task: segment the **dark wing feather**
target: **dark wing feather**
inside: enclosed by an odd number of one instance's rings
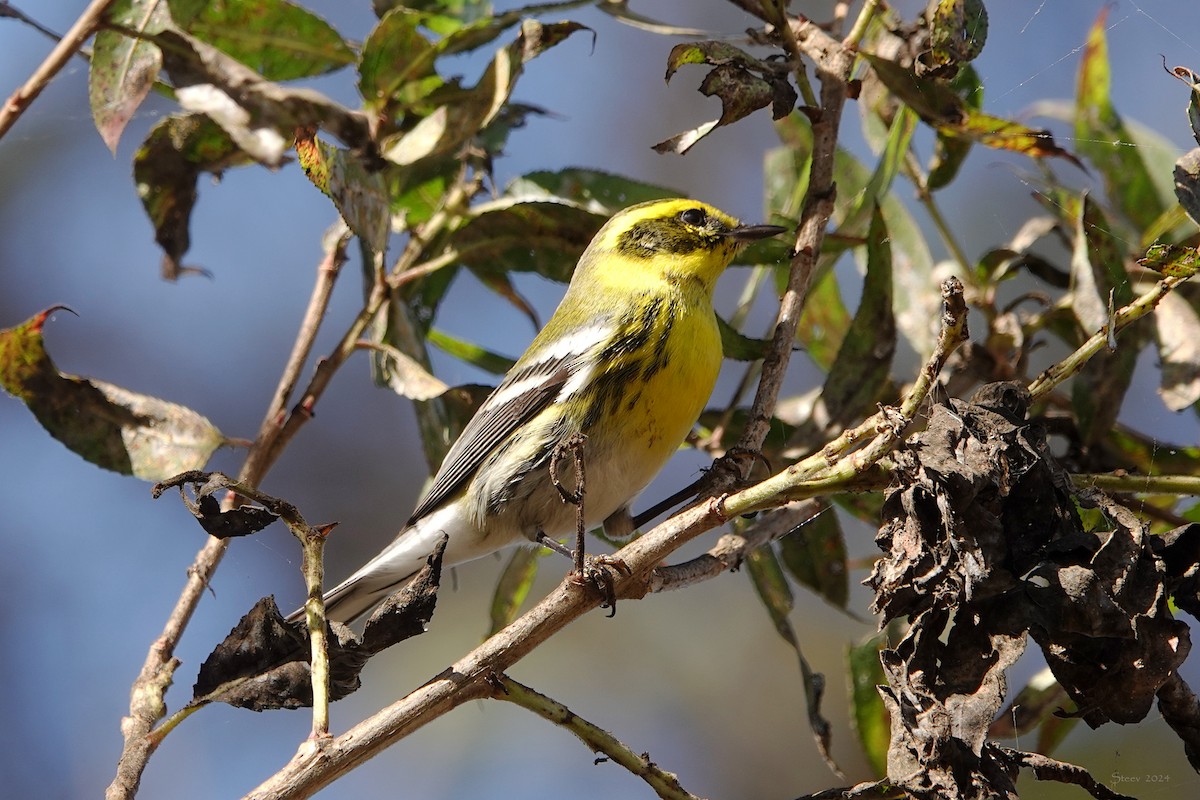
[[[468,481],[493,449],[517,429],[552,403],[577,366],[579,353],[571,353],[561,358],[537,362],[524,369],[509,374],[484,403],[449,450],[430,487],[417,506],[409,520],[409,525],[436,508]],[[493,398],[513,385],[536,377],[543,377],[527,390],[501,403],[493,403]]]

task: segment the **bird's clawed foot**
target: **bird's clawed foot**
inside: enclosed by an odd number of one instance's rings
[[[537,541],[543,546],[571,559],[576,566],[568,574],[568,580],[574,584],[595,592],[603,598],[601,607],[611,609],[610,617],[615,615],[616,601],[616,582],[619,577],[628,577],[633,573],[622,559],[607,554],[587,555],[577,550],[571,550],[556,540],[544,534],[538,534]]]
[[[617,599],[616,592],[616,582],[619,576],[628,577],[633,573],[621,558],[602,554],[583,558],[583,570],[571,572],[567,577],[571,582],[584,588],[596,592],[603,598],[601,608],[611,608],[610,617],[615,616]]]

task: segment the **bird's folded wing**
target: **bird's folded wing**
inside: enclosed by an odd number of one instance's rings
[[[471,478],[487,456],[501,443],[550,404],[577,390],[586,380],[589,360],[586,356],[610,337],[608,330],[597,327],[580,331],[567,342],[546,348],[540,353],[527,353],[524,366],[519,362],[487,399],[467,425],[447,454],[431,485],[410,518],[409,525],[439,506]]]

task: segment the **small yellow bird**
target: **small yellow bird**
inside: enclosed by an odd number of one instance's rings
[[[325,596],[328,618],[348,623],[372,608],[418,571],[444,533],[449,537],[444,559],[446,566],[468,561],[518,543],[540,543],[576,530],[575,507],[565,503],[549,472],[553,454],[570,437],[583,433],[581,459],[586,476],[584,510],[589,529],[623,508],[651,481],[686,437],[712,393],[723,355],[712,299],[717,280],[739,249],[749,242],[782,233],[786,229],[769,225],[747,226],[709,205],[684,198],[646,202],[620,211],[603,226],[581,256],[565,296],[550,320],[463,430],[404,528],[384,550]],[[558,470],[560,486],[575,487],[572,459],[564,459]],[[303,608],[289,619],[302,618]]]

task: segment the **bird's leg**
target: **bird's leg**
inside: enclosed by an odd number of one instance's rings
[[[572,551],[559,542],[543,532],[539,531],[536,537],[537,543],[555,552],[573,560],[574,556]]]
[[[565,503],[573,504],[576,508],[576,547],[570,554],[573,560],[572,580],[581,585],[591,587],[603,597],[602,607],[611,608],[614,615],[616,606],[615,573],[631,575],[629,568],[619,559],[603,555],[588,558],[585,553],[586,525],[584,507],[586,477],[582,449],[588,438],[583,433],[575,433],[560,442],[552,451],[549,465],[551,481]],[[559,465],[567,456],[571,459],[576,478],[575,490],[568,490],[559,479]],[[538,538],[541,543],[559,552],[565,552],[565,547],[541,533]]]
[[[573,504],[576,509],[576,546],[573,556],[573,572],[579,576],[584,572],[586,523],[584,511],[585,485],[585,468],[581,450],[588,439],[585,434],[577,432],[556,444],[551,454],[549,466],[551,482],[559,493],[564,503]],[[569,456],[574,467],[576,488],[572,491],[567,489],[559,479],[559,466],[563,458]]]

